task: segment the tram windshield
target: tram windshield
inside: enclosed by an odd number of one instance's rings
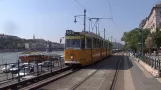
[[[80,43],[81,42],[80,39],[66,39],[66,43],[65,47],[68,48],[80,49],[81,46]]]

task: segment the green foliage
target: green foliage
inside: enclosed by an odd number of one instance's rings
[[[154,42],[154,47],[159,48],[161,45],[161,31],[158,29],[156,29],[156,32],[154,32],[151,34],[153,42]]]
[[[150,32],[150,30],[146,29],[142,30],[138,28],[136,28],[128,32],[124,32],[124,34],[122,38],[120,39],[125,42],[124,48],[128,48],[134,50],[135,51],[140,49],[140,45],[138,45],[142,43],[141,42],[142,38],[144,43],[145,41],[145,40],[149,34]],[[143,37],[141,37],[142,34]]]

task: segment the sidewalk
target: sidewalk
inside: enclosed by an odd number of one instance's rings
[[[158,81],[161,81],[161,79],[159,78],[155,78],[148,72],[137,62],[136,61],[133,57],[127,58],[129,57],[125,56],[121,66],[120,70],[118,74],[117,83],[116,81],[116,86],[115,90],[161,90],[161,83]]]

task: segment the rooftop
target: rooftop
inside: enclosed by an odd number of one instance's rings
[[[154,7],[161,7],[161,1],[156,4],[155,5]]]

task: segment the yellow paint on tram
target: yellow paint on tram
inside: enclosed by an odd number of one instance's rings
[[[71,34],[66,34],[65,39],[66,39],[66,43],[64,54],[65,56],[64,55],[64,60],[66,65],[79,65],[83,66],[91,64],[104,58],[110,55],[111,55],[111,49],[112,45],[108,40],[104,40],[104,39],[97,35],[92,33],[92,34],[88,32],[79,32],[79,35],[78,32],[75,36],[75,34],[69,35]],[[69,46],[69,47],[68,49],[68,44],[73,45],[71,44],[75,44],[73,43],[78,44],[76,45],[81,47],[77,48],[79,47]],[[75,42],[76,38],[79,41]],[[67,42],[69,39],[70,41],[71,42]]]

